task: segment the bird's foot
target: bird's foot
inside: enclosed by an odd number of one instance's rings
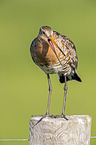
[[[63,118],[66,120],[67,120],[69,119],[65,116],[66,115],[62,113],[61,116]]]
[[[54,118],[65,118],[63,119],[68,120],[68,119],[63,113],[60,115],[49,115],[49,117]]]
[[[33,126],[32,128],[34,128],[37,124],[41,122],[43,118],[48,117],[52,116],[51,115],[46,113],[45,115],[32,115],[32,117],[41,117]]]
[[[32,117],[41,117],[33,126],[32,128],[34,128],[37,124],[41,122],[43,118],[49,117],[52,118],[65,118],[63,119],[68,120],[68,119],[63,113],[60,115],[54,115],[50,114],[40,115],[32,115]]]

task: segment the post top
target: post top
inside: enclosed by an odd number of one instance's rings
[[[69,120],[68,121],[81,122],[84,120],[90,122],[91,120],[91,116],[87,115],[69,115],[71,116],[66,116]],[[63,119],[65,118],[57,118],[45,117],[45,119],[44,117],[42,121],[44,122],[48,122],[46,121],[51,122],[55,121],[58,122],[60,121],[61,122],[65,122],[66,121],[67,123],[67,120]],[[31,118],[30,121],[36,121],[41,120],[39,119],[43,116],[39,116],[38,114],[38,116]]]

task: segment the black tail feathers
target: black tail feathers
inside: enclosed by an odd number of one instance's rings
[[[82,82],[82,81],[77,72],[75,72],[72,77],[72,79],[77,81]]]
[[[81,82],[82,82],[82,81],[77,72],[76,72],[70,76],[66,76],[67,81],[74,80]],[[59,79],[60,83],[65,83],[65,78],[64,74],[60,74],[62,75],[59,75]]]

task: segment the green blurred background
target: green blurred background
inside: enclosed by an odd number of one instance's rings
[[[73,0],[51,0],[47,1],[43,0],[0,0],[0,139],[9,138],[29,138],[29,120],[32,114],[45,114],[47,105],[48,95],[48,85],[47,78],[43,71],[39,67],[35,65],[31,59],[29,48],[32,40],[38,35],[39,28],[43,25],[48,25],[57,31],[69,37],[75,44],[77,48],[77,52],[79,59],[78,73],[82,79],[82,84],[75,81],[68,82],[68,89],[66,109],[66,115],[81,114],[89,114],[92,118],[92,128],[91,135],[96,137],[96,0],[79,0],[81,1]],[[51,75],[51,79],[53,88],[53,91],[51,100],[50,113],[55,114],[61,114],[62,110],[63,102],[63,85],[59,83],[57,75]],[[0,145],[28,145],[28,142],[0,142]],[[96,145],[96,139],[91,139],[91,145]]]

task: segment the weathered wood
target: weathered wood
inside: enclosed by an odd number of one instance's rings
[[[30,145],[90,145],[90,141],[91,127],[91,117],[87,115],[75,115],[71,116],[67,116],[67,117],[69,120],[68,121],[63,118],[51,118],[47,117],[45,118],[38,124],[33,128],[31,127],[42,117],[35,117],[31,119],[30,120]]]

